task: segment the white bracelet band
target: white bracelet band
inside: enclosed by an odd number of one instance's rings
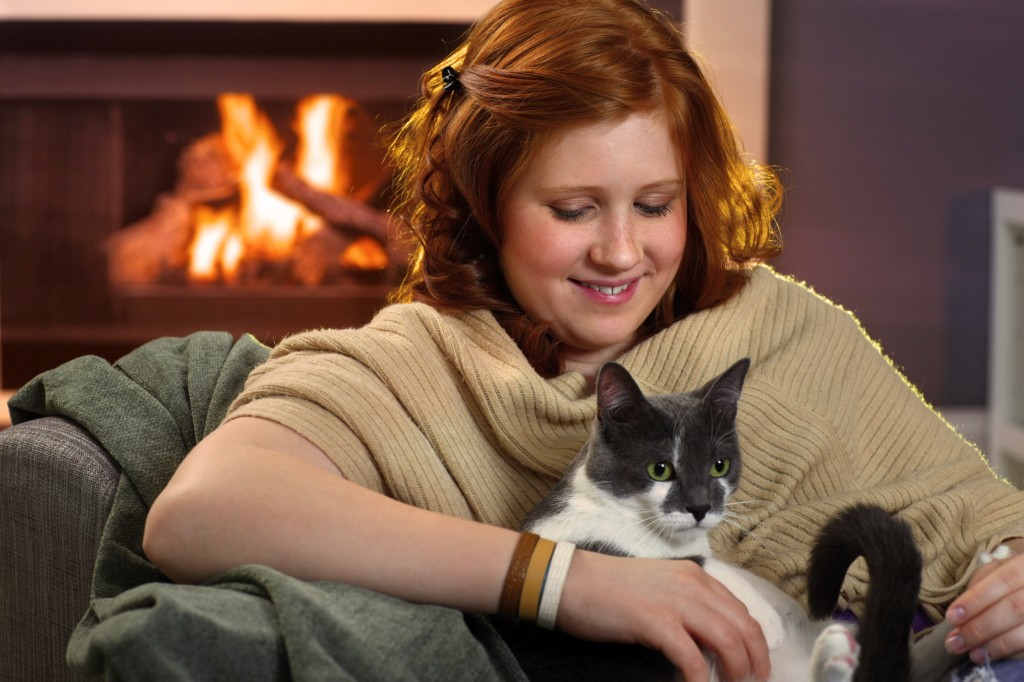
[[[546,629],[554,629],[558,609],[567,574],[575,548],[575,544],[568,542],[558,542],[553,553],[544,582],[537,618],[537,624]]]

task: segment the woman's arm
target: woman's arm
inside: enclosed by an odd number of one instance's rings
[[[246,563],[265,564],[300,579],[348,582],[414,602],[443,604],[482,614],[496,611],[501,587],[517,538],[517,533],[404,505],[344,479],[331,461],[314,445],[291,430],[266,420],[245,417],[227,422],[207,437],[189,454],[155,502],[147,520],[143,546],[147,556],[171,578],[180,582],[198,583],[228,569]]]
[[[147,520],[143,546],[148,557],[170,577],[180,582],[200,582],[237,565],[253,563],[268,565],[300,579],[343,581],[413,602],[437,604],[477,613],[496,613],[505,576],[519,536],[514,531],[447,516],[406,505],[347,481],[321,450],[291,430],[263,419],[240,417],[219,427],[190,453],[155,502]],[[730,679],[766,678],[769,667],[766,647],[760,629],[737,599],[692,562],[626,559],[579,551],[572,561],[557,619],[559,629],[591,639],[642,643],[662,651],[694,681],[708,678],[697,643],[717,653]]]

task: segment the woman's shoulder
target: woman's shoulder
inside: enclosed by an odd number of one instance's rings
[[[881,348],[864,327],[853,311],[817,291],[809,284],[765,266],[759,266],[752,271],[749,292],[751,342],[761,353],[779,360],[792,356],[803,362],[813,363],[828,358],[843,357],[845,362],[854,363],[856,358],[874,357],[881,354]]]
[[[856,328],[860,326],[852,312],[827,296],[819,292],[810,284],[791,275],[784,274],[767,265],[762,264],[752,268],[749,281],[740,297],[741,303],[753,310],[768,315],[781,322],[785,322],[788,316],[802,319],[809,318],[827,318],[849,320]]]
[[[370,353],[376,356],[381,354],[426,353],[435,348],[446,354],[450,354],[460,348],[485,348],[498,355],[519,355],[514,343],[489,311],[447,311],[417,302],[402,302],[388,305],[379,310],[369,323],[359,327],[310,329],[285,338],[274,347],[272,354],[274,358],[299,352],[357,354]]]

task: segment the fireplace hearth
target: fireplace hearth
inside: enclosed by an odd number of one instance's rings
[[[223,93],[248,93],[287,136],[296,104],[311,94],[326,93],[352,99],[377,126],[399,119],[417,94],[420,73],[443,56],[467,26],[443,24],[243,24],[227,22],[0,22],[0,375],[5,388],[14,388],[39,372],[86,352],[113,359],[151,338],[214,329],[253,334],[268,344],[303,328],[362,325],[377,311],[402,272],[394,267],[364,270],[333,267],[333,277],[317,282],[255,278],[244,286],[224,280],[197,282],[168,275],[146,282],[111,282],[108,257],[110,241],[152,213],[158,197],[175,189],[178,159],[187,147],[220,127],[216,98]],[[388,197],[385,182],[382,190],[360,198],[361,204],[382,214]]]

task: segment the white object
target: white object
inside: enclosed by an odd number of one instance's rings
[[[991,303],[989,380],[989,455],[993,468],[1001,475],[1020,478],[1017,472],[1024,471],[1024,191],[998,188],[992,194]],[[1020,487],[1024,480],[1012,480]]]

